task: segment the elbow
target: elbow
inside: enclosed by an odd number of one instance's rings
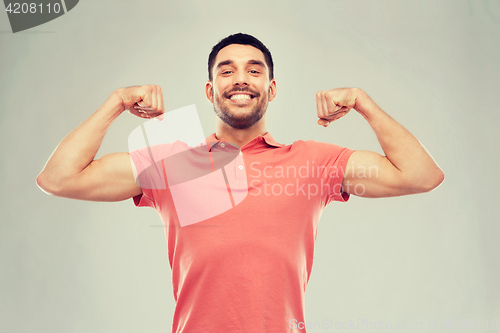
[[[444,172],[438,167],[436,171],[433,173],[432,177],[432,181],[430,184],[429,191],[434,189],[436,188],[444,182],[445,176]]]
[[[433,190],[443,183],[445,176],[443,171],[439,168],[436,169],[436,170],[428,174],[425,181],[421,189],[421,192],[429,192]]]
[[[52,195],[56,196],[59,190],[58,189],[57,183],[53,180],[51,180],[43,171],[37,176],[36,181],[36,183],[39,188],[44,192],[50,195]]]
[[[405,190],[405,194],[416,194],[429,192],[433,190],[439,186],[444,180],[444,172],[439,168],[435,168],[437,169],[427,172],[423,173],[417,176],[411,177],[406,178],[402,183]]]

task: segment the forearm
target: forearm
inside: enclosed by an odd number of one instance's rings
[[[416,137],[384,111],[363,91],[359,89],[355,108],[368,122],[375,133],[380,144],[387,158],[400,172],[403,178],[412,184],[418,184],[429,187],[434,187],[441,182],[444,176],[442,171]]]
[[[103,104],[97,111],[64,138],[52,154],[43,170],[37,178],[38,185],[43,189],[50,192],[62,186],[73,177],[83,171],[93,160],[101,144],[107,130],[114,120],[120,115],[123,110],[123,105],[116,93],[113,93]]]

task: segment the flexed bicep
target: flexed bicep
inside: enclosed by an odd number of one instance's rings
[[[63,187],[54,189],[51,194],[56,196],[74,199],[94,201],[121,201],[133,197],[142,193],[140,186],[136,183],[134,172],[134,166],[128,153],[114,153],[106,155],[99,159],[92,161],[84,170],[65,182]]]
[[[343,191],[357,196],[370,198],[391,197],[417,193],[420,191],[415,191],[415,184],[411,184],[411,181],[405,178],[401,171],[396,168],[387,157],[371,151],[362,151],[358,150],[353,152],[349,159],[344,173],[343,184]]]

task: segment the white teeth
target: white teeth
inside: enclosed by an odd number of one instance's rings
[[[244,94],[235,94],[230,97],[231,100],[247,100],[251,99],[250,95]]]

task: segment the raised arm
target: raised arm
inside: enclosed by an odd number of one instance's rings
[[[374,198],[379,197],[388,197],[427,192],[437,187],[444,179],[444,174],[424,147],[410,132],[386,113],[363,91],[357,88],[340,88],[317,93],[318,118],[318,124],[325,126],[347,114],[353,108],[366,119],[374,131],[386,156],[370,151],[355,151],[350,157],[344,174],[343,185],[343,191],[357,196]]]
[[[111,95],[97,111],[64,138],[52,154],[44,168],[36,180],[39,187],[47,193],[56,196],[75,199],[98,201],[119,201],[127,199],[142,193],[141,188],[135,183],[132,160],[126,152],[108,154],[99,159],[94,160],[96,154],[107,130],[112,123],[123,111],[127,110],[131,113],[142,118],[151,118],[160,116],[164,113],[163,97],[159,86],[147,85],[122,88],[115,91]]]

